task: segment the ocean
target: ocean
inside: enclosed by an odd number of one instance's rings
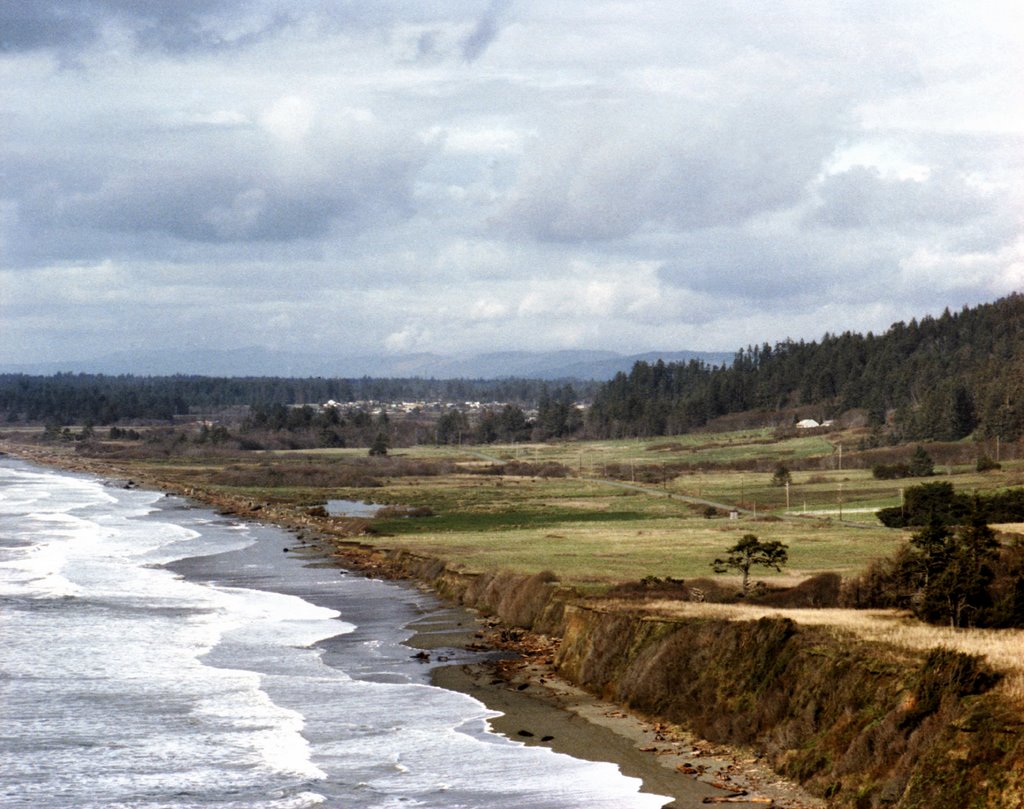
[[[492,713],[472,697],[431,686],[428,666],[412,657],[410,623],[448,608],[432,596],[402,584],[373,580],[283,552],[295,539],[277,527],[235,520],[163,493],[111,486],[92,476],[47,470],[10,458],[0,458],[0,801],[4,807],[222,807],[468,808],[654,809],[669,799],[640,792],[640,781],[623,776],[614,764],[583,761],[497,735],[486,724]]]

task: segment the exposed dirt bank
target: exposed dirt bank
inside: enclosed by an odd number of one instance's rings
[[[759,753],[775,770],[837,806],[930,809],[981,807],[1016,809],[1024,805],[1024,716],[994,688],[1001,677],[977,658],[942,648],[926,653],[859,641],[827,628],[801,626],[781,617],[750,621],[654,617],[580,598],[542,574],[528,577],[509,574],[469,577],[438,567],[438,562],[397,553],[388,562],[411,577],[427,580],[452,599],[498,617],[506,626],[525,627],[562,638],[554,655],[554,667],[562,678],[603,698],[668,723],[679,724],[715,743],[745,746]]]

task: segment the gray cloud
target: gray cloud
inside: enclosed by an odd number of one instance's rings
[[[22,244],[31,245],[43,234],[65,234],[56,249],[62,250],[68,234],[95,234],[83,241],[96,243],[95,233],[107,234],[99,243],[108,245],[122,235],[121,247],[128,248],[146,233],[161,234],[186,241],[239,243],[323,238],[336,229],[343,232],[378,226],[412,214],[414,207],[412,188],[417,173],[430,153],[429,146],[406,132],[381,129],[371,123],[354,133],[311,132],[301,160],[292,155],[293,144],[277,145],[266,134],[248,128],[248,147],[224,151],[215,134],[188,129],[166,136],[172,151],[158,161],[126,154],[123,160],[101,168],[69,166],[66,161],[47,161],[21,166],[19,173],[19,224],[28,237]]]
[[[45,48],[68,47],[79,48],[94,40],[98,36],[95,23],[83,15],[74,13],[74,9],[63,10],[60,3],[34,2],[30,3],[7,3],[0,5],[0,52],[18,52]]]
[[[283,2],[279,0],[260,0],[244,3],[233,0],[33,0],[19,4],[11,3],[0,7],[0,53],[51,49],[67,55],[72,55],[103,40],[108,26],[119,27],[130,34],[138,48],[184,55],[204,51],[220,51],[248,47],[299,25],[305,20],[331,27],[362,29],[387,28],[411,14],[401,3],[383,0],[369,4],[357,2]]]
[[[462,44],[462,57],[468,62],[476,61],[496,37],[500,30],[500,21],[507,8],[510,4],[510,0],[491,0],[490,4],[478,20],[472,31],[465,39]]]
[[[578,127],[578,138],[552,139],[557,146],[542,145],[529,162],[505,221],[540,238],[566,242],[625,238],[646,226],[690,229],[744,223],[748,218],[796,204],[834,146],[835,126],[828,101],[804,105],[780,96],[770,103],[746,98],[725,114],[699,106],[658,117],[641,110],[625,117],[630,123],[613,132],[593,121]]]
[[[749,230],[712,229],[693,234],[677,246],[677,258],[664,266],[661,273],[666,282],[729,302],[742,301],[745,307],[764,305],[802,307],[818,305],[839,295],[851,295],[858,299],[870,299],[881,291],[877,288],[883,279],[892,277],[891,244],[866,244],[850,240],[844,243],[820,235],[795,238],[783,231],[758,232]]]
[[[885,179],[877,169],[857,165],[847,171],[828,177],[821,187],[822,204],[813,215],[821,223],[840,228],[899,228],[910,223],[927,223],[941,225],[965,225],[991,211],[993,201],[979,189],[970,187],[962,177],[941,174],[920,179]]]
[[[872,4],[753,0],[718,3],[594,0],[447,0],[441,3],[281,0],[42,0],[0,6],[0,67],[6,80],[0,110],[1,361],[102,348],[103,334],[124,330],[137,345],[173,343],[184,330],[200,342],[304,344],[308,340],[365,352],[385,346],[437,350],[581,346],[637,351],[656,347],[730,350],[741,344],[847,328],[876,329],[926,311],[972,303],[1024,287],[1024,91],[1011,11],[995,4],[979,14],[951,3]],[[230,311],[206,301],[232,300]]]

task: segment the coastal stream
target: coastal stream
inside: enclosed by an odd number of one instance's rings
[[[447,607],[413,587],[363,578],[285,550],[295,545],[294,537],[277,528],[230,519],[176,497],[108,485],[91,476],[44,470],[10,458],[0,458],[0,778],[0,805],[28,807],[376,807],[517,807],[645,809],[662,806],[667,798],[641,793],[639,780],[623,776],[613,764],[588,762],[496,735],[486,723],[493,714],[474,698],[430,685],[430,670],[403,642],[413,634],[410,623]]]

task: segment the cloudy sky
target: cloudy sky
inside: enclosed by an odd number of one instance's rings
[[[288,0],[24,0],[0,3],[0,364],[76,359],[125,350],[260,347],[359,354],[426,350],[443,353],[558,348],[731,350],[752,342],[821,337],[825,331],[882,331],[895,321],[992,300],[1024,285],[1024,5],[1017,1],[640,0]]]

